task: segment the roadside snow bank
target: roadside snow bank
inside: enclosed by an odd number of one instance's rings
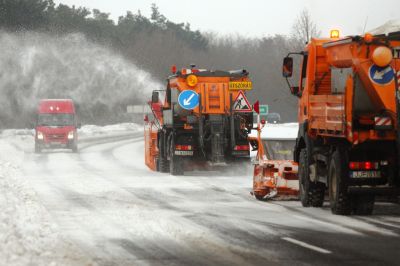
[[[50,215],[40,203],[35,192],[24,178],[20,170],[20,166],[24,160],[24,153],[15,149],[15,148],[4,140],[0,140],[0,211],[0,257],[1,265],[87,265],[94,264],[84,257],[81,252],[62,239]]]
[[[284,123],[282,124],[267,124],[262,128],[261,135],[262,139],[293,139],[297,138],[298,130],[298,123]],[[257,137],[257,131],[253,130],[251,134],[251,136]]]
[[[117,124],[104,126],[88,125],[83,125],[78,131],[79,136],[83,136],[87,137],[101,135],[125,132],[137,132],[143,130],[143,126],[135,123],[123,123]],[[1,132],[1,137],[25,136],[34,136],[34,129],[6,129]]]
[[[141,131],[143,130],[143,126],[133,123],[124,123],[120,124],[110,125],[105,126],[87,125],[82,126],[78,131],[79,136],[92,136],[108,134],[126,132],[136,132]]]
[[[382,34],[386,34],[394,32],[400,31],[400,19],[396,20],[390,20],[388,21],[384,24],[376,28],[369,31],[372,34],[377,35]]]

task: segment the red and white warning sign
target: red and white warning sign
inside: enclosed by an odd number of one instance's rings
[[[397,74],[397,89],[400,90],[400,71],[398,71]]]
[[[233,111],[238,112],[251,112],[252,110],[252,108],[244,93],[240,90],[233,104]]]

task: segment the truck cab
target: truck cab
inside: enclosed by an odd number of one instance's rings
[[[73,101],[70,99],[44,99],[40,101],[38,108],[35,126],[35,152],[39,153],[44,149],[65,148],[70,149],[74,152],[78,152],[78,137],[77,130],[78,126],[75,108]]]

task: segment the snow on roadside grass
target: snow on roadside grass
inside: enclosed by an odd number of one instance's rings
[[[79,135],[86,136],[90,136],[107,134],[114,133],[130,131],[139,131],[143,130],[143,126],[133,123],[120,123],[122,124],[118,124],[103,126],[89,125],[85,125],[80,128],[78,132]]]
[[[35,192],[29,185],[28,180],[24,179],[19,166],[23,163],[24,155],[22,151],[18,151],[11,145],[4,140],[0,140],[0,236],[0,265],[92,265],[93,263],[83,255],[80,251],[75,249],[72,245],[65,241],[57,230],[57,225],[53,222],[52,218],[45,208],[41,205]]]
[[[20,167],[24,162],[24,152],[33,152],[34,130],[30,129],[8,129],[2,131],[0,135],[0,254],[0,265],[91,265],[96,264],[87,258],[74,246],[63,239],[62,232],[58,232],[58,227],[40,201],[21,171]],[[141,125],[131,123],[118,124],[105,126],[86,125],[79,129],[79,135],[86,138],[112,135],[125,132],[138,132],[144,129]]]

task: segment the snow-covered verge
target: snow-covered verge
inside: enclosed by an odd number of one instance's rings
[[[95,263],[86,257],[77,247],[65,240],[56,223],[42,204],[40,200],[21,170],[26,153],[33,153],[33,139],[34,131],[30,129],[10,129],[3,131],[0,135],[0,265],[94,265]],[[79,131],[80,141],[125,135],[142,131],[143,127],[137,124],[127,123],[101,127],[90,125],[83,126]]]
[[[400,19],[396,20],[390,20],[388,21],[384,24],[374,29],[371,29],[369,32],[375,35],[382,34],[387,34],[392,32],[396,32],[400,31]]]
[[[121,133],[142,131],[144,126],[133,123],[121,123],[123,124],[118,124],[105,126],[87,125],[82,126],[78,131],[79,136],[84,137],[89,137],[101,135],[112,134]]]
[[[30,186],[20,170],[20,166],[24,160],[24,152],[18,150],[4,139],[0,139],[0,231],[0,265],[93,265],[93,263],[88,259],[76,248],[71,244],[64,240],[55,223],[50,215],[40,202],[36,194]]]
[[[123,123],[117,124],[104,126],[90,125],[84,125],[78,130],[78,134],[80,138],[91,137],[95,137],[101,135],[111,135],[120,133],[137,132],[143,130],[143,126],[133,123]],[[34,136],[34,129],[8,129],[2,131],[0,137],[5,138],[5,137],[26,136]]]
[[[294,139],[297,137],[298,131],[298,123],[293,123],[273,124],[269,124],[267,123],[262,129],[261,134],[261,138],[264,139]],[[257,131],[253,130],[251,134],[251,136],[257,137]]]

